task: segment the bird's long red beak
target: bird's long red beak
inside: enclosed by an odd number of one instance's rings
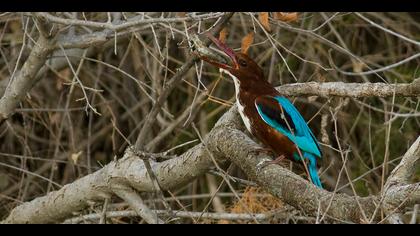
[[[206,36],[222,51],[230,58],[231,62],[231,64],[225,63],[220,62],[213,59],[205,56],[201,56],[201,60],[202,59],[220,68],[227,69],[225,70],[237,69],[238,65],[236,57],[235,52],[225,44],[219,40],[209,33],[207,33]]]

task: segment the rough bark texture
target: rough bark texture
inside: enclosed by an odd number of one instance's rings
[[[335,82],[319,83],[315,82],[301,83],[290,84],[281,86],[278,90],[281,93],[288,96],[296,96],[305,95],[310,96],[314,95],[324,97],[338,96],[343,97],[353,97],[357,98],[366,97],[392,97],[395,93],[395,96],[416,97],[420,96],[420,79],[415,79],[412,83],[398,84],[374,83],[353,83]]]
[[[183,185],[206,172],[213,167],[213,161],[209,154],[210,153],[219,161],[230,160],[236,164],[256,182],[287,203],[303,211],[309,215],[315,215],[319,212],[323,214],[329,204],[328,216],[337,220],[359,222],[363,220],[361,211],[356,200],[358,200],[366,217],[370,219],[375,211],[379,198],[375,196],[363,198],[350,196],[343,194],[336,194],[317,188],[291,171],[276,165],[269,166],[260,171],[256,169],[257,164],[269,158],[265,156],[256,156],[253,151],[259,146],[238,129],[243,129],[236,108],[234,106],[222,117],[205,139],[203,144],[199,144],[182,155],[173,159],[159,163],[153,163],[152,166],[160,185],[163,190],[175,188]],[[123,158],[109,164],[102,169],[65,186],[61,189],[16,207],[2,223],[40,223],[59,222],[71,216],[73,212],[81,210],[87,207],[89,203],[108,198],[115,187],[115,182],[130,186],[138,191],[147,192],[153,192],[153,186],[145,169],[143,161],[128,150]],[[399,189],[387,192],[395,203],[407,200],[395,196],[402,196],[413,189]],[[418,191],[411,198],[410,203],[419,201]],[[418,141],[411,148],[418,150]],[[374,221],[380,216],[373,216]]]
[[[73,212],[81,210],[89,206],[89,202],[101,200],[108,198],[116,186],[115,182],[119,181],[120,183],[129,185],[139,191],[150,192],[154,192],[153,185],[145,168],[142,160],[129,151],[127,151],[126,155],[121,159],[115,162],[110,163],[102,169],[90,175],[84,177],[70,184],[66,185],[61,189],[29,202],[23,204],[13,210],[9,216],[3,223],[42,223],[59,222],[72,215]],[[176,188],[189,182],[198,176],[206,172],[212,165],[212,160],[208,158],[200,144],[190,150],[177,158],[160,163],[153,163],[153,169],[159,181],[161,187],[164,189]]]
[[[394,168],[387,180],[383,197],[384,201],[385,211],[389,214],[399,213],[403,208],[408,206],[412,206],[416,204],[420,204],[420,183],[416,183],[410,184],[410,180],[414,175],[420,161],[420,135],[417,139],[405,154],[402,159],[398,166]]]

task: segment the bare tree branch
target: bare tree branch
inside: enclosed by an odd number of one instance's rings
[[[75,211],[81,210],[89,206],[90,201],[101,201],[105,198],[109,198],[113,190],[110,188],[115,180],[123,180],[138,191],[149,192],[153,192],[154,188],[143,162],[143,161],[132,153],[129,147],[125,156],[118,161],[112,162],[100,170],[90,175],[88,175],[70,184],[66,185],[60,190],[52,192],[45,196],[23,204],[14,209],[3,223],[37,223],[58,222],[66,219]],[[201,143],[181,156],[161,163],[153,163],[152,167],[162,189],[168,189],[183,185],[204,173],[212,166],[212,160],[208,158]]]
[[[135,145],[136,148],[141,150],[146,142],[146,136],[152,125],[155,121],[158,114],[164,102],[165,102],[172,91],[182,80],[181,79],[195,63],[195,62],[199,60],[198,56],[195,55],[189,59],[177,72],[172,78],[168,80],[167,84],[165,84],[162,92],[146,118],[143,126],[137,138]],[[228,13],[221,19],[216,27],[213,31],[213,34],[216,35],[223,29],[223,27],[233,15],[233,13]],[[211,41],[207,39],[203,42],[206,46],[210,45]]]
[[[394,169],[389,176],[387,181],[386,188],[389,188],[397,184],[407,184],[415,172],[417,166],[418,166],[420,158],[420,135],[404,155],[400,163]]]
[[[264,221],[270,218],[276,217],[277,218],[285,218],[289,217],[288,213],[280,215],[280,213],[256,214],[234,213],[225,213],[197,212],[175,211],[174,212],[175,217],[190,218],[200,218],[218,220],[251,220],[255,218],[259,221]],[[99,214],[91,214],[69,219],[64,222],[70,224],[77,224],[86,221],[92,221],[97,220],[102,216]],[[124,217],[134,217],[138,214],[134,211],[113,211],[107,213],[107,216],[111,218]],[[167,211],[157,210],[155,212],[160,215],[167,215]],[[309,217],[295,217],[293,218],[308,220]]]
[[[68,58],[72,61],[78,60],[82,56],[84,51],[81,49],[90,47],[86,55],[90,56],[95,53],[95,49],[93,46],[104,44],[109,41],[111,37],[107,37],[110,31],[107,30],[90,34],[84,34],[80,36],[74,36],[68,35],[64,36],[58,35],[55,39],[49,34],[47,39],[41,35],[32,50],[30,55],[17,75],[9,80],[4,80],[0,81],[0,95],[4,95],[0,100],[0,124],[11,115],[18,104],[30,90],[42,77],[49,69],[61,70],[69,65],[60,48],[59,50],[59,45],[63,44],[62,47],[68,49],[65,53],[72,57]],[[10,80],[15,81],[7,88]],[[50,59],[47,58],[51,53],[54,57]],[[46,26],[42,24],[44,31]]]
[[[378,197],[355,197],[344,194],[336,194],[317,188],[291,171],[276,165],[268,166],[259,173],[256,167],[260,162],[269,159],[265,156],[255,156],[252,151],[259,146],[239,130],[243,128],[236,111],[236,107],[232,107],[219,121],[205,139],[206,146],[219,161],[223,161],[222,157],[227,157],[247,173],[251,178],[287,203],[299,209],[310,215],[317,215],[319,205],[323,211],[331,203],[327,216],[332,219],[356,222],[361,222],[361,212],[356,203],[356,198],[362,205],[366,215],[371,218],[378,201]],[[59,190],[16,207],[3,223],[35,223],[56,222],[68,218],[72,212],[80,210],[88,206],[89,201],[104,200],[111,192],[110,183],[116,179],[123,180],[138,191],[149,192],[153,191],[153,186],[142,161],[128,150],[125,157],[109,164],[102,169],[65,186]],[[214,164],[201,143],[179,157],[159,163],[152,163],[153,170],[163,190],[175,188],[187,183],[198,176],[207,172]]]
[[[135,150],[143,150],[146,143],[146,136],[149,131],[152,127],[156,120],[156,118],[162,107],[164,103],[175,87],[182,81],[181,79],[189,70],[195,63],[195,62],[199,60],[198,56],[194,56],[187,61],[168,82],[164,84],[163,90],[159,96],[157,100],[146,117],[143,125],[138,135],[136,142],[134,146]],[[149,160],[146,158],[143,160],[148,174],[153,184],[154,192],[162,199],[164,199],[159,183],[156,178],[155,174],[152,169]],[[213,34],[217,35],[223,28],[223,27],[229,20],[232,17],[233,13],[228,13],[223,16],[216,27],[213,31]],[[209,39],[204,43],[208,46],[210,44],[210,40]],[[164,202],[165,207],[169,209],[169,206]]]
[[[32,87],[35,81],[34,77],[46,62],[48,56],[52,51],[52,39],[46,38],[40,36],[34,46],[28,58],[24,64],[21,69],[15,77],[11,79],[10,85],[7,87],[3,96],[0,100],[0,123],[6,119],[11,115],[18,104],[26,95]]]
[[[280,86],[277,90],[282,94],[288,96],[314,96],[328,97],[332,96],[349,97],[361,98],[362,97],[392,97],[395,92],[395,96],[412,97],[416,97],[420,96],[420,78],[418,78],[409,83],[392,84],[380,83],[353,83],[333,82],[321,83],[313,82],[289,84]]]
[[[328,192],[317,188],[291,171],[276,165],[268,166],[259,173],[255,167],[262,161],[267,160],[268,157],[255,156],[252,151],[259,146],[238,129],[243,129],[235,105],[221,118],[205,139],[206,146],[220,162],[226,157],[237,165],[259,184],[287,203],[302,210],[309,215],[316,215],[321,205],[321,211],[331,204],[327,213],[328,218],[356,222],[362,219],[360,209],[356,203],[356,199],[361,203],[366,215],[375,219],[379,218],[373,214],[379,201],[377,196],[366,197],[362,198]],[[72,212],[80,210],[88,206],[88,201],[103,200],[113,191],[110,185],[112,179],[123,179],[131,186],[138,191],[147,192],[153,192],[153,185],[142,160],[127,149],[125,157],[118,161],[112,162],[100,170],[63,187],[62,189],[16,207],[3,223],[36,223],[55,222],[63,220],[70,216]],[[179,157],[160,163],[153,163],[152,167],[161,188],[166,190],[178,187],[205,173],[213,166],[213,162],[206,152],[203,144],[199,144]],[[418,203],[419,199],[418,183],[405,188],[401,187],[388,193],[392,198],[394,203]],[[407,163],[418,150],[418,140],[409,151],[403,163]]]
[[[190,15],[186,17],[166,18],[160,18],[144,19],[139,16],[135,17],[138,19],[131,19],[126,22],[118,23],[118,24],[110,22],[102,23],[98,22],[58,17],[48,13],[36,13],[36,17],[37,16],[44,19],[49,22],[54,23],[65,25],[80,26],[84,26],[94,28],[106,29],[114,31],[119,31],[124,30],[128,28],[146,24],[166,23],[170,23],[192,21],[197,21],[202,20],[213,19],[221,17],[224,13],[209,13],[198,15]]]
[[[122,185],[112,186],[113,192],[128,203],[134,210],[137,214],[139,216],[143,218],[147,223],[152,224],[162,224],[165,222],[158,218],[157,214],[154,213],[156,212],[151,211],[148,206],[146,206],[141,197],[130,187],[129,187]]]
[[[388,221],[394,224],[396,218],[395,214],[399,214],[406,206],[413,206],[420,203],[420,183],[409,184],[410,180],[415,173],[416,169],[420,162],[420,136],[419,136],[402,158],[401,162],[394,169],[391,173],[386,182],[385,186],[385,190],[383,196],[384,200],[385,210],[388,214],[392,215]]]

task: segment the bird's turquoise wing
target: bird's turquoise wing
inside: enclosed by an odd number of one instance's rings
[[[318,143],[312,132],[304,119],[290,101],[286,98],[279,96],[260,96],[255,101],[256,107],[261,118],[269,125],[287,137],[299,147],[303,151],[311,153],[321,158],[321,151]]]

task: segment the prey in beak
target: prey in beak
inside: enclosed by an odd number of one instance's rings
[[[192,50],[203,60],[221,69],[229,71],[240,68],[239,66],[235,52],[225,44],[219,40],[209,33],[205,35],[216,45],[218,49],[224,53],[227,58],[221,56],[220,54],[209,48],[204,46],[204,45],[197,35],[193,35],[191,39],[193,46]]]
[[[216,46],[218,50],[209,48],[204,45],[199,39],[197,35],[192,38],[193,44],[193,49],[196,54],[203,60],[209,63],[218,68],[222,72],[228,74],[234,81],[237,87],[241,82],[242,84],[247,83],[248,85],[257,83],[261,82],[266,82],[263,71],[256,62],[251,59],[247,54],[240,52],[235,52],[229,47],[224,43],[219,40],[210,34],[205,34]],[[221,56],[222,53],[224,57]]]

